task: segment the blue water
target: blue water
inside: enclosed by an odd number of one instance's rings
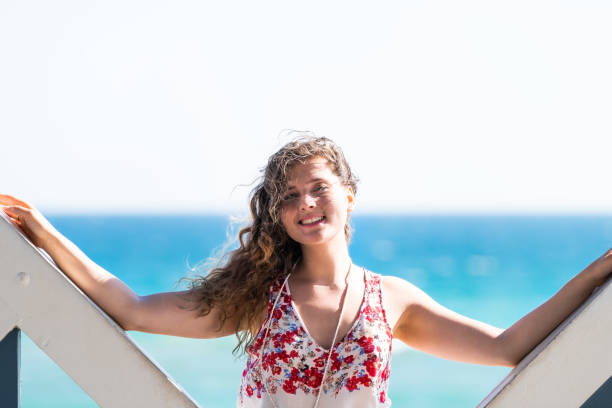
[[[416,284],[440,303],[460,313],[502,328],[509,326],[553,295],[564,283],[612,246],[612,216],[363,216],[353,217],[355,232],[351,247],[352,261],[379,273],[399,276]],[[51,222],[96,262],[123,280],[136,292],[143,295],[161,291],[178,290],[177,281],[187,273],[188,267],[208,257],[226,241],[227,216],[127,216],[49,216]],[[447,361],[408,348],[394,346],[391,381],[389,395],[396,407],[473,407],[510,372],[510,368],[482,366]],[[130,332],[130,336],[184,388],[200,404],[207,407],[233,407],[244,362],[231,355],[235,340],[232,336],[215,340],[190,339]],[[22,343],[22,399],[24,408],[91,407],[97,406],[85,393],[24,335]]]

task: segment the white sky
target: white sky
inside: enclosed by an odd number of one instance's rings
[[[361,180],[357,206],[364,212],[612,212],[611,154],[612,150],[612,4],[602,1],[399,1],[395,2],[331,1],[118,1],[35,1],[3,2],[0,6],[0,192],[21,196],[48,212],[165,212],[236,211],[245,209],[249,187],[233,187],[253,181],[269,155],[287,141],[282,129],[310,130],[338,141]]]

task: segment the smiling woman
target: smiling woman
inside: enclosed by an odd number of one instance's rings
[[[474,320],[443,307],[410,282],[393,276],[383,276],[353,264],[347,247],[351,237],[350,215],[355,205],[357,181],[340,148],[327,138],[308,136],[290,142],[270,157],[261,181],[252,191],[250,205],[252,220],[239,234],[240,246],[228,254],[224,263],[204,276],[192,280],[190,290],[139,296],[120,280],[96,264],[60,233],[29,203],[7,195],[0,195],[0,203],[8,217],[37,245],[44,249],[73,281],[125,329],[195,338],[210,338],[236,334],[238,343],[235,349],[246,353],[247,361],[241,382],[237,403],[239,407],[387,407],[392,403],[387,395],[391,360],[391,339],[396,338],[415,348],[446,359],[489,365],[514,366],[536,345],[587,298],[594,288],[602,284],[612,271],[612,250],[607,252],[572,279],[549,300],[505,330]]]

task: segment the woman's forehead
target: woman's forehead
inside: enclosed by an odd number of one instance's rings
[[[333,181],[337,179],[337,177],[332,170],[328,160],[320,157],[314,157],[302,163],[298,163],[291,167],[287,175],[287,187],[290,188],[297,184],[313,182],[322,179],[322,180]]]

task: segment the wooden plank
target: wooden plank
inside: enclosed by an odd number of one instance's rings
[[[18,408],[20,404],[20,329],[14,328],[11,332],[4,337],[0,342],[0,360],[3,364],[0,364],[0,401],[2,401],[2,407],[11,408]]]

